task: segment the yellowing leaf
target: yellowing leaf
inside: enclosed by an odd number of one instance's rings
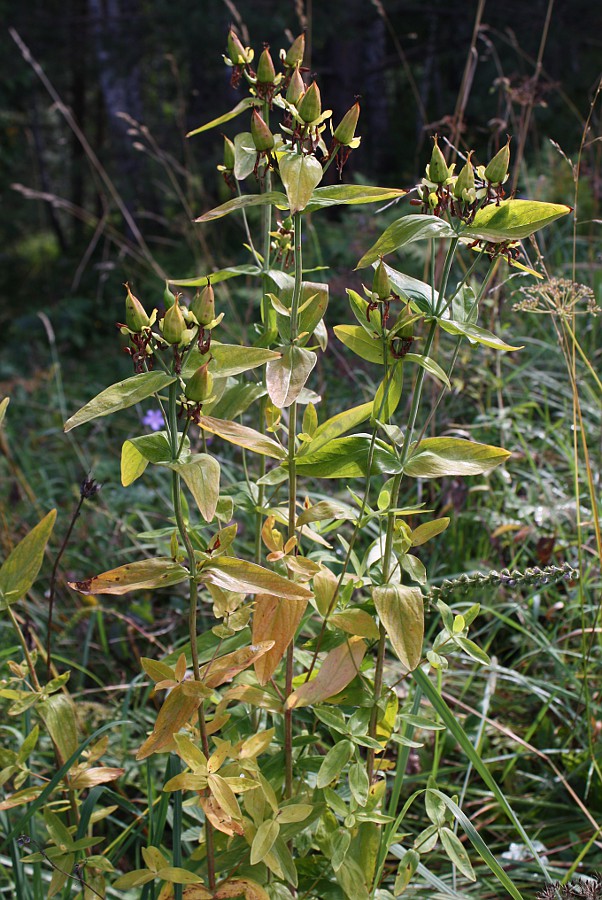
[[[291,215],[304,209],[309,202],[313,192],[322,179],[323,171],[321,164],[314,156],[301,154],[295,151],[283,154],[279,159],[279,173],[285,188],[290,207]]]
[[[424,601],[419,588],[396,584],[389,584],[374,588],[372,594],[376,610],[385,629],[396,654],[405,667],[411,671],[417,667],[422,657],[422,649],[424,634]]]
[[[360,664],[366,651],[366,644],[361,638],[353,636],[343,644],[328,653],[316,677],[312,680],[303,684],[289,695],[284,706],[289,709],[321,702],[343,690],[358,673]]]
[[[69,779],[69,784],[72,789],[83,789],[92,787],[96,785],[110,782],[116,780],[124,774],[125,769],[121,768],[109,767],[102,766],[100,767],[93,767],[77,773],[74,778]]]
[[[199,424],[202,429],[217,435],[232,443],[257,453],[281,460],[286,459],[286,452],[282,446],[272,439],[253,429],[228,420],[219,419],[208,416],[199,416]]]
[[[207,818],[216,829],[228,835],[233,836],[234,834],[241,835],[245,832],[242,823],[237,819],[230,816],[219,804],[213,795],[209,797],[200,797],[199,800]]]
[[[449,517],[442,517],[422,524],[411,532],[411,546],[419,546],[446,530],[450,521]]]
[[[231,898],[243,897],[247,900],[269,900],[269,896],[265,890],[258,883],[247,878],[234,878],[229,880],[218,888],[213,895],[214,900],[228,900]],[[190,899],[185,896],[185,900]]]
[[[175,463],[170,465],[183,479],[191,493],[205,521],[211,522],[214,517],[219,497],[220,475],[220,466],[218,460],[208,454],[202,453],[193,456],[182,463]]]
[[[522,240],[559,218],[571,212],[571,208],[563,204],[555,204],[537,201],[517,199],[508,199],[496,204],[489,205],[478,210],[471,224],[463,229],[461,236],[495,242]]]
[[[200,668],[201,679],[206,686],[212,688],[232,679],[237,674],[250,666],[258,659],[270,650],[273,645],[273,640],[260,642],[237,650],[215,659]]]
[[[249,593],[268,593],[289,599],[309,599],[313,594],[306,588],[254,563],[232,557],[221,556],[212,561],[203,568],[200,577],[203,582],[214,584],[226,590]]]
[[[259,683],[264,686],[273,674],[295,634],[307,605],[307,599],[285,599],[266,594],[258,594],[255,599],[255,608],[253,616],[253,642],[271,641],[274,646],[255,662],[255,670]]]
[[[53,509],[17,544],[0,568],[0,609],[6,609],[7,605],[13,604],[28,592],[37,577],[42,564],[45,548],[53,528],[57,511]]]
[[[432,478],[453,475],[463,476],[485,474],[509,458],[510,452],[502,448],[453,437],[439,438],[425,438],[411,450],[409,459],[404,468],[405,474],[415,477]]]
[[[182,685],[177,685],[167,696],[159,712],[153,731],[140,748],[135,758],[141,761],[154,753],[165,749],[172,743],[173,737],[190,719],[200,705],[202,698],[187,696],[182,689]]]
[[[379,630],[372,616],[367,612],[358,608],[349,608],[335,613],[329,618],[329,624],[345,632],[374,640],[378,640],[379,634]]]
[[[276,407],[280,409],[289,407],[298,397],[305,385],[317,361],[317,357],[314,352],[295,345],[290,345],[283,350],[282,358],[266,363],[266,385],[270,398]]]
[[[69,586],[83,594],[105,594],[122,595],[134,590],[149,589],[169,586],[180,583],[189,577],[189,571],[169,557],[159,557],[126,564],[80,582],[69,582]]]

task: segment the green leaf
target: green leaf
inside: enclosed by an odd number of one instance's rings
[[[316,188],[305,211],[309,213],[315,210],[331,206],[365,204],[400,199],[408,192],[401,189],[392,189],[373,186],[352,184],[339,184],[331,186]]]
[[[155,879],[155,873],[145,868],[131,871],[119,877],[113,882],[112,887],[118,890],[127,890],[144,885]]]
[[[11,552],[0,568],[0,610],[6,609],[8,605],[15,603],[28,592],[36,579],[42,564],[45,549],[54,525],[57,511],[53,509],[23,538]]]
[[[163,372],[143,372],[126,379],[107,388],[90,401],[69,419],[65,422],[64,431],[67,432],[80,425],[99,417],[107,416],[124,409],[128,408],[162,390],[177,380],[175,377]]]
[[[561,217],[571,212],[571,207],[561,204],[555,204],[537,201],[517,199],[508,199],[496,204],[491,204],[478,210],[472,223],[462,229],[462,237],[472,240],[479,239],[494,243],[506,241],[522,240]]]
[[[325,283],[304,281],[301,286],[301,294],[298,312],[298,330],[300,334],[307,333],[298,342],[301,347],[309,341],[325,314],[329,300],[329,286]],[[277,283],[279,290],[278,296],[270,295],[272,299],[272,304],[276,310],[276,319],[279,333],[283,341],[290,341],[290,311],[294,289],[294,281],[285,273],[278,273],[271,271],[269,276]]]
[[[218,460],[207,454],[201,453],[189,458],[185,463],[176,462],[169,464],[170,468],[177,472],[182,478],[190,491],[205,521],[211,522],[214,517],[219,497],[220,475],[220,466]]]
[[[476,325],[465,323],[464,324],[450,319],[440,318],[438,321],[442,329],[451,334],[464,336],[468,338],[471,343],[476,343],[484,345],[500,351],[515,351],[523,348],[520,346],[514,346],[508,344],[491,332]]]
[[[373,407],[373,420],[377,420],[385,423],[389,421],[397,408],[401,399],[403,386],[403,365],[397,361],[387,372],[386,376],[380,384],[376,392]]]
[[[122,595],[131,591],[157,588],[175,585],[190,577],[188,570],[168,557],[159,557],[126,564],[80,582],[68,582],[70,587],[82,594],[105,594]]]
[[[338,872],[345,861],[345,858],[351,842],[351,832],[347,829],[339,829],[332,841],[332,847],[331,864],[334,871]],[[354,888],[354,897],[356,896],[356,892]]]
[[[336,743],[327,753],[323,760],[319,770],[318,769],[316,784],[318,788],[324,788],[340,775],[341,772],[354,754],[354,744],[348,740],[341,740]]]
[[[448,376],[438,363],[431,358],[419,354],[411,353],[407,353],[404,358],[404,362],[413,362],[419,365],[426,370],[430,374],[451,389],[451,385]]]
[[[327,478],[340,478],[365,477],[368,473],[368,465],[371,440],[368,436],[359,435],[333,439],[316,450],[298,457],[296,463],[298,473],[306,477]],[[394,474],[399,472],[401,468],[399,461],[394,454],[380,447],[377,442],[374,448],[370,470],[370,474]]]
[[[420,862],[420,854],[416,851],[411,849],[406,851],[400,861],[394,886],[394,892],[396,898],[404,893],[417,869]]]
[[[287,455],[285,449],[274,440],[253,429],[228,420],[223,420],[207,416],[199,416],[199,424],[202,429],[217,435],[232,443],[257,453],[281,460],[285,459]]]
[[[213,560],[202,569],[200,577],[201,582],[214,584],[226,590],[248,593],[265,593],[288,599],[310,599],[313,595],[308,589],[254,563],[233,557],[222,556]]]
[[[372,594],[375,607],[396,654],[404,666],[410,671],[418,666],[422,657],[422,648],[424,636],[424,603],[422,594],[419,588],[397,584],[389,584],[374,588]]]
[[[191,278],[179,279],[169,279],[169,284],[177,286],[188,287],[205,287],[209,282],[213,285],[231,278],[243,275],[248,276],[259,276],[262,270],[255,265],[249,264],[242,264],[244,265],[233,266]]]
[[[379,634],[379,630],[372,616],[364,610],[352,607],[332,614],[329,619],[329,624],[347,633],[367,638],[373,640],[378,640]]]
[[[255,865],[263,860],[266,855],[270,852],[280,832],[280,825],[276,820],[272,819],[263,822],[257,830],[251,846],[250,861],[251,865]]]
[[[273,205],[281,209],[288,209],[288,201],[286,195],[277,191],[272,191],[261,194],[245,195],[235,197],[223,204],[207,212],[195,220],[197,222],[207,222],[220,218],[240,209],[257,206]]]
[[[234,152],[235,156],[234,169],[234,176],[238,181],[242,181],[254,171],[257,160],[257,151],[254,144],[253,138],[250,132],[241,132],[236,135],[234,139]]]
[[[368,419],[372,413],[373,403],[369,402],[338,413],[321,424],[315,431],[310,442],[303,444],[299,456],[303,456],[315,452],[330,442],[346,433]]]
[[[157,871],[157,876],[165,881],[174,884],[185,884],[189,885],[196,884],[202,884],[202,878],[183,868],[177,867],[166,866],[161,868]]]
[[[365,766],[361,763],[354,763],[349,770],[349,787],[352,795],[361,808],[365,806],[368,798],[370,785]]]
[[[427,580],[426,570],[422,562],[417,557],[407,553],[400,556],[400,564],[402,568],[410,577],[414,581],[421,585],[425,584]]]
[[[266,368],[266,385],[270,398],[275,406],[280,409],[287,408],[297,399],[317,361],[316,353],[290,344],[283,349],[281,358],[268,362]]]
[[[226,123],[257,103],[253,97],[248,97],[243,99],[232,109],[228,112],[193,130],[187,133],[186,136],[188,138]]]
[[[57,846],[67,850],[72,849],[73,839],[68,829],[56,814],[52,812],[48,807],[44,811],[44,821],[50,837]]]
[[[43,721],[50,736],[58,751],[61,763],[70,758],[78,747],[77,727],[73,702],[67,694],[57,693],[38,704],[37,710]]]
[[[413,303],[415,307],[423,313],[428,314],[433,314],[437,307],[439,299],[439,294],[428,284],[398,271],[385,263],[385,270],[389,278],[392,287],[396,293],[398,293],[402,301]]]
[[[462,843],[453,831],[447,827],[443,827],[440,831],[440,837],[442,845],[447,855],[451,861],[468,880],[474,882],[476,879],[469,857]]]
[[[356,518],[357,514],[350,506],[344,506],[337,502],[325,500],[321,501],[305,510],[297,517],[297,527],[313,522],[334,519],[352,519]]]
[[[418,214],[414,215],[410,214],[395,221],[386,229],[376,243],[366,252],[357,265],[356,270],[365,267],[376,261],[380,257],[392,252],[410,243],[420,240],[448,238],[456,237],[456,233],[446,221],[435,216]]]
[[[383,344],[381,339],[377,334],[371,335],[361,326],[349,325],[335,325],[334,330],[335,334],[338,339],[353,352],[361,358],[367,361],[377,363],[382,365],[384,362]],[[388,358],[393,359],[389,353]]]
[[[449,476],[461,476],[485,474],[508,459],[510,452],[502,448],[458,438],[435,438],[425,438],[414,447],[404,468],[405,474],[415,477],[430,478]]]
[[[143,456],[132,442],[128,440],[123,443],[121,455],[121,481],[123,486],[126,487],[136,481],[144,472],[148,465],[148,460]]]
[[[491,660],[487,654],[476,644],[472,641],[459,635],[453,635],[454,642],[468,655],[473,659],[483,665],[490,665]]]
[[[422,545],[434,537],[446,530],[450,522],[450,517],[442,517],[422,524],[411,532],[411,546],[413,547]]]
[[[295,823],[303,821],[311,815],[314,811],[314,807],[312,804],[294,803],[280,809],[278,813],[278,821],[282,824]]]
[[[304,210],[309,202],[313,192],[322,179],[323,171],[321,164],[314,155],[306,155],[292,151],[279,155],[279,173],[285,188],[290,208],[291,215]]]
[[[262,365],[271,360],[280,358],[280,352],[259,347],[248,347],[240,345],[223,344],[212,340],[211,347],[211,361],[208,370],[216,377],[223,378],[236,375]],[[197,350],[192,350],[182,371],[183,378],[188,379],[207,359]]]
[[[122,447],[121,462],[121,478],[123,486],[128,486],[144,473],[149,461],[155,464],[169,462],[172,454],[170,445],[165,431],[161,431],[150,434],[144,435],[125,441]]]

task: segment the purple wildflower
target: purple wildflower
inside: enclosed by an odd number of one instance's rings
[[[163,415],[161,409],[149,409],[142,418],[142,424],[154,431],[159,431],[165,424]]]

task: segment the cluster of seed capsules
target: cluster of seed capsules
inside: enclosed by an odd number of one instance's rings
[[[486,573],[476,572],[469,574],[465,573],[454,579],[444,579],[440,585],[431,588],[428,597],[429,601],[437,601],[453,594],[464,596],[474,589],[488,586],[499,587],[515,587],[520,585],[539,586],[549,585],[562,580],[567,581],[576,581],[579,577],[579,571],[565,561],[561,566],[553,565],[541,567],[530,567],[523,570],[505,568],[500,571],[492,570]]]

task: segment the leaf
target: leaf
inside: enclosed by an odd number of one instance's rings
[[[403,365],[397,363],[388,370],[385,377],[376,391],[373,408],[373,420],[378,420],[385,423],[389,421],[394,413],[401,399],[403,386]]]
[[[199,801],[206,817],[216,829],[230,836],[244,834],[244,829],[242,823],[236,819],[231,817],[219,804],[213,796],[208,797],[200,796]]]
[[[270,650],[273,645],[272,641],[264,641],[245,647],[241,648],[223,656],[215,659],[200,668],[201,678],[205,686],[212,688],[216,687],[229,680],[252,665],[262,656]]]
[[[424,603],[422,594],[419,588],[397,584],[390,584],[373,588],[372,596],[376,610],[397,656],[405,667],[410,671],[417,667],[422,657],[422,648],[424,636]]]
[[[248,97],[243,99],[232,109],[228,112],[193,130],[187,133],[186,136],[188,138],[226,123],[251,107],[255,105],[255,98]]]
[[[366,361],[377,363],[382,365],[384,362],[383,344],[381,338],[377,335],[370,336],[363,327],[358,325],[335,325],[334,331],[337,338],[354,353]],[[393,359],[389,353],[388,358]]]
[[[240,345],[223,344],[212,340],[210,353],[212,358],[209,366],[209,370],[213,376],[223,378],[236,375],[257,367],[269,361],[280,357],[280,352],[260,347],[248,347]],[[181,373],[185,379],[189,378],[199,366],[206,362],[206,356],[201,354],[198,350],[194,349],[187,358],[187,361]]]
[[[514,351],[522,349],[522,346],[514,346],[506,343],[492,332],[473,324],[464,324],[448,319],[442,318],[438,320],[442,329],[451,334],[466,336],[471,343],[477,343],[501,351]]]
[[[316,786],[321,789],[325,787],[338,777],[353,755],[355,748],[353,743],[349,740],[341,740],[336,743],[327,753],[323,760],[317,775]]]
[[[189,885],[202,883],[201,877],[183,868],[177,867],[165,866],[157,871],[157,877],[175,884]]]
[[[411,880],[417,869],[420,862],[420,856],[418,852],[412,849],[406,850],[400,861],[394,886],[394,893],[396,897],[401,895],[409,885]]]
[[[447,855],[451,861],[469,881],[475,882],[476,878],[468,855],[464,846],[455,833],[447,827],[443,827],[440,831],[440,837],[442,845]]]
[[[483,474],[488,472],[508,459],[510,452],[502,448],[458,438],[435,438],[425,438],[410,452],[410,456],[404,468],[404,473],[413,477],[430,478],[448,476],[461,476]]]
[[[70,587],[83,594],[105,594],[122,595],[131,591],[170,586],[180,583],[190,577],[188,570],[176,562],[170,557],[159,557],[126,564],[80,582],[68,582]]]
[[[407,193],[405,190],[384,188],[374,186],[351,184],[338,184],[336,185],[316,188],[305,211],[309,213],[315,210],[331,206],[365,204],[400,199]]]
[[[419,365],[441,382],[451,389],[451,385],[448,377],[446,373],[436,361],[429,357],[413,353],[407,353],[403,359],[407,362],[414,362]]]
[[[396,293],[398,293],[403,302],[411,302],[422,312],[428,314],[433,314],[437,307],[439,300],[439,295],[437,291],[434,291],[431,285],[398,271],[385,263],[385,270],[389,278],[392,287]]]
[[[434,537],[446,530],[450,522],[450,517],[442,517],[422,524],[411,532],[411,546],[413,547],[422,545]]]
[[[148,460],[143,456],[132,442],[128,440],[122,445],[121,462],[121,481],[123,486],[127,487],[139,478],[144,472],[148,465]]]
[[[267,363],[266,368],[266,385],[270,398],[275,406],[280,409],[286,408],[296,401],[317,361],[317,357],[315,353],[292,344],[284,348],[281,358]]]
[[[224,884],[217,888],[211,896],[216,900],[229,900],[229,898],[242,897],[244,896],[245,900],[270,900],[270,896],[266,892],[263,887],[253,880],[246,878],[231,878]],[[185,893],[184,900],[188,900]]]
[[[415,556],[407,553],[400,556],[400,564],[403,570],[410,576],[411,580],[423,585],[427,582],[427,576],[424,564]]]
[[[315,808],[312,804],[294,803],[280,809],[278,813],[278,821],[282,824],[295,823],[303,821],[313,813]]]
[[[221,808],[233,819],[238,820],[242,820],[242,815],[234,793],[223,777],[215,773],[209,773],[207,780],[208,788]]]
[[[338,478],[365,477],[368,473],[368,464],[371,439],[363,435],[335,439],[322,446],[316,451],[298,457],[296,463],[297,472],[305,477],[326,478]],[[373,451],[370,474],[394,474],[399,472],[402,467],[394,454],[384,449],[376,443]]]
[[[358,673],[359,666],[366,652],[366,644],[361,638],[353,636],[344,643],[327,654],[317,675],[313,680],[306,682],[289,695],[285,704],[285,708],[290,709],[306,706],[321,702],[343,690]]]
[[[162,390],[177,380],[175,377],[163,372],[143,372],[126,379],[107,388],[90,401],[70,418],[65,422],[64,431],[66,432],[96,418],[110,415],[120,410],[128,408]]]
[[[257,153],[251,132],[241,132],[236,135],[233,142],[235,159],[234,166],[234,176],[238,181],[242,181],[254,171],[257,160]]]
[[[309,202],[313,192],[322,179],[323,171],[322,166],[314,155],[306,155],[292,151],[279,155],[279,173],[285,189],[289,204],[291,215],[304,210]]]
[[[368,419],[372,413],[373,403],[368,402],[336,414],[317,427],[310,443],[304,444],[300,452],[300,456],[315,452],[319,449],[357,426]]]
[[[372,616],[364,610],[357,608],[349,608],[335,613],[329,618],[329,624],[345,632],[372,640],[378,640],[379,636],[379,630]]]
[[[355,800],[362,807],[366,805],[369,792],[370,784],[365,766],[361,763],[355,763],[350,767],[349,774],[349,785],[351,793]]]
[[[314,595],[306,588],[254,563],[233,557],[222,556],[212,561],[202,569],[200,580],[216,585],[226,590],[248,593],[268,593],[278,597],[307,600]]]
[[[112,887],[118,890],[128,890],[132,888],[139,887],[155,879],[155,873],[145,868],[131,871],[119,877],[113,882]]]
[[[0,428],[2,427],[6,413],[8,407],[10,402],[10,398],[5,396],[0,403]]]
[[[170,285],[186,287],[205,287],[209,281],[213,285],[231,278],[243,275],[248,276],[257,276],[261,275],[261,269],[255,265],[249,264],[242,264],[244,265],[232,266],[192,278],[178,279],[168,279]]]
[[[56,693],[37,705],[36,709],[42,719],[51,738],[57,750],[62,763],[69,759],[77,749],[78,744],[77,725],[73,703],[68,694]]]
[[[301,293],[298,311],[298,333],[308,333],[298,341],[300,347],[308,342],[321,321],[327,309],[329,300],[329,287],[326,283],[303,281],[301,287]],[[269,274],[271,279],[277,284],[279,291],[278,297],[271,295],[273,305],[277,312],[276,319],[279,333],[283,341],[290,342],[290,311],[294,290],[294,280],[290,276],[282,277],[285,273],[280,273],[270,270]]]
[[[224,420],[206,416],[199,416],[199,424],[202,429],[217,435],[232,443],[257,453],[281,460],[285,459],[287,455],[283,447],[272,439],[253,429],[228,420]]]
[[[121,462],[121,479],[123,486],[128,486],[143,474],[149,462],[156,464],[170,461],[172,454],[166,432],[161,431],[150,434],[140,436],[125,441],[122,447]]]
[[[274,205],[281,209],[288,209],[288,201],[286,195],[277,191],[272,191],[261,194],[245,195],[235,197],[223,204],[207,212],[194,221],[199,223],[211,221],[225,216],[234,211],[241,209],[255,206]]]
[[[166,748],[171,744],[174,734],[180,730],[190,719],[200,705],[201,697],[192,697],[185,694],[181,685],[177,685],[167,696],[160,710],[151,735],[144,742],[136,754],[136,759],[140,761]]]
[[[444,220],[432,215],[410,214],[395,221],[386,229],[376,243],[366,252],[357,265],[356,269],[364,268],[381,257],[415,241],[430,239],[451,238],[456,237],[456,233],[450,225]]]
[[[281,598],[266,594],[258,594],[255,599],[252,634],[254,643],[272,641],[274,646],[255,662],[255,672],[259,682],[262,686],[267,683],[275,671],[287,648],[293,639],[306,608],[308,600],[300,599],[294,600]]]
[[[0,568],[0,610],[16,602],[27,593],[35,581],[37,577],[43,561],[44,552],[56,519],[56,509],[53,509],[15,546]]]
[[[478,210],[471,224],[462,230],[462,236],[472,240],[477,239],[494,242],[522,240],[561,217],[572,211],[570,206],[521,199],[508,199],[496,204],[491,204]]]
[[[191,493],[205,521],[211,522],[214,517],[219,497],[220,475],[220,465],[216,458],[201,452],[183,463],[178,462],[170,464],[171,468],[181,476]]]
[[[317,503],[305,510],[297,517],[296,527],[313,522],[334,519],[340,520],[349,519],[355,519],[357,514],[352,508],[333,501],[325,500]]]
[[[251,848],[250,861],[251,865],[255,865],[262,861],[272,848],[280,832],[280,825],[276,820],[272,819],[263,822],[258,828],[252,843]]]
[[[117,780],[125,773],[125,769],[105,766],[93,767],[77,773],[74,777],[69,779],[69,787],[76,790],[87,789],[102,784]]]
[[[155,682],[159,682],[165,680],[175,679],[174,669],[164,662],[142,657],[140,662],[145,673]]]

